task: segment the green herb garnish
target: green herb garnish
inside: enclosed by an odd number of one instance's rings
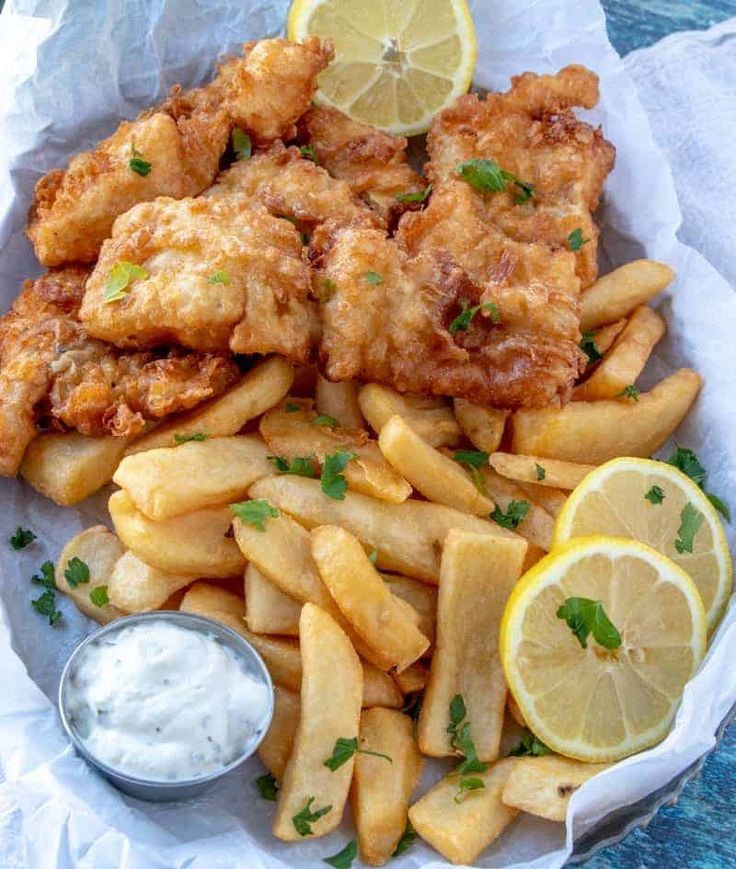
[[[455,803],[460,803],[467,792],[485,788],[485,784],[483,780],[477,777],[466,777],[459,780],[457,792],[453,798]]]
[[[208,276],[207,281],[208,284],[219,284],[228,285],[230,282],[230,274],[225,270],[217,270]]]
[[[141,266],[124,260],[119,262],[111,268],[103,296],[103,302],[107,304],[123,299],[129,290],[129,286],[132,281],[147,278],[149,274],[147,270]]]
[[[536,479],[539,481],[546,479],[546,472],[544,468],[539,464],[535,462],[535,467]]]
[[[243,521],[253,526],[260,532],[265,532],[265,521],[269,518],[275,518],[279,516],[279,511],[266,500],[256,499],[229,505],[232,512]]]
[[[108,588],[106,585],[101,585],[96,587],[89,592],[89,597],[91,602],[98,607],[103,607],[109,603]]]
[[[432,191],[432,186],[430,183],[423,191],[419,192],[408,193],[398,192],[394,194],[396,200],[404,204],[422,203],[426,200]]]
[[[471,159],[457,164],[455,168],[456,174],[473,187],[483,192],[500,192],[506,189],[507,182],[515,185],[520,189],[515,201],[516,204],[521,204],[534,197],[535,193],[533,185],[520,179],[512,173],[502,169],[495,160],[485,159]]]
[[[293,825],[300,836],[304,837],[312,834],[311,825],[325,815],[332,809],[332,805],[325,806],[312,812],[310,807],[316,798],[309,796],[305,806],[299,813],[292,817]]]
[[[624,397],[632,399],[634,401],[638,402],[640,393],[637,387],[632,384],[628,384],[624,389],[617,393],[615,397]]]
[[[481,304],[471,307],[467,307],[467,303],[463,301],[461,304],[461,312],[451,323],[448,330],[451,335],[459,331],[468,331],[475,316],[480,310],[486,310],[490,312],[490,318],[492,323],[497,324],[500,320],[498,308],[495,304],[490,302]]]
[[[334,417],[324,414],[318,416],[312,420],[312,424],[320,426],[326,426],[334,428],[339,427],[339,422]]]
[[[577,228],[568,235],[567,240],[569,250],[576,252],[580,251],[584,245],[590,241],[590,238],[584,238],[582,228]]]
[[[334,772],[357,753],[365,754],[378,757],[386,760],[392,764],[392,759],[388,755],[373,751],[361,749],[357,738],[343,738],[341,737],[336,740],[331,757],[324,761],[324,765]]]
[[[525,518],[530,508],[530,503],[525,500],[519,501],[512,500],[509,504],[505,514],[497,504],[494,508],[489,517],[502,527],[512,530],[516,529]]]
[[[578,640],[582,648],[587,648],[587,637],[592,633],[593,637],[598,644],[607,649],[617,649],[621,644],[621,635],[605,613],[602,602],[579,597],[570,597],[558,609],[556,613],[557,618],[564,620]]]
[[[339,450],[334,454],[329,454],[324,456],[321,478],[321,489],[324,494],[336,500],[344,500],[347,487],[347,481],[342,473],[350,460],[357,458],[357,453],[343,450]]]
[[[87,584],[90,579],[90,571],[88,565],[76,556],[68,560],[64,573],[64,576],[71,588],[75,588],[81,584]]]
[[[190,434],[174,434],[174,441],[177,446],[188,442],[204,442],[210,435],[203,433],[192,433]]]
[[[407,822],[405,830],[394,851],[391,856],[396,857],[400,856],[417,840],[418,836],[410,821]]]
[[[311,160],[315,163],[319,163],[318,162],[317,154],[315,148],[312,144],[299,146],[300,154],[307,159]]]
[[[678,532],[678,536],[674,544],[676,551],[681,554],[693,552],[693,544],[695,535],[704,521],[704,517],[702,513],[695,508],[689,501],[683,508],[680,515],[681,522]]]
[[[260,796],[265,800],[277,802],[278,787],[274,777],[271,773],[267,773],[256,778],[255,783]]]
[[[588,365],[601,359],[602,355],[595,341],[595,332],[593,331],[582,332],[581,341],[579,345],[581,349],[588,357]]]
[[[310,478],[316,477],[317,472],[313,458],[309,457],[294,457],[290,461],[282,456],[267,456],[267,459],[272,462],[280,474],[300,476]]]
[[[352,840],[339,852],[331,857],[324,858],[324,862],[338,869],[350,869],[357,855],[358,846],[356,840]]]
[[[55,577],[55,569],[54,564],[50,561],[46,561],[40,566],[41,576],[34,574],[31,578],[31,583],[53,590],[57,588]]]
[[[383,280],[382,276],[378,273],[373,271],[366,272],[365,278],[366,282],[370,284],[382,284]]]
[[[236,160],[246,160],[250,158],[252,153],[252,143],[249,135],[240,128],[237,127],[233,129],[231,138],[233,149],[236,155]]]
[[[55,595],[54,591],[50,589],[46,589],[38,599],[31,600],[31,604],[38,613],[47,617],[49,621],[49,625],[54,625],[61,617],[61,612],[56,609],[55,600]]]
[[[14,533],[9,539],[9,543],[12,548],[17,551],[23,549],[37,539],[37,535],[32,530],[23,528],[19,526]]]
[[[659,485],[653,485],[644,496],[644,498],[654,505],[660,505],[663,501],[665,497],[665,492]]]
[[[525,729],[520,738],[519,744],[510,752],[510,756],[543,756],[552,754],[551,750],[529,730]]]

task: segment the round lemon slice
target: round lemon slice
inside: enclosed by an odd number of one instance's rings
[[[519,582],[508,601],[501,626],[500,649],[506,679],[526,721],[536,736],[558,753],[589,762],[612,762],[641,750],[661,740],[669,730],[686,683],[694,675],[706,649],[706,621],[702,603],[694,583],[680,567],[652,549],[634,541],[599,536],[569,542],[537,563]],[[557,616],[558,609],[572,597],[602,603],[603,611],[621,637],[618,648],[606,648],[590,633],[585,649],[567,621]]]
[[[717,512],[699,486],[674,467],[664,462],[635,458],[618,458],[603,464],[586,476],[569,497],[557,520],[554,537],[555,546],[574,538],[598,534],[630,538],[643,542],[670,558],[690,575],[701,594],[710,632],[718,624],[732,589],[733,566],[725,533]]]
[[[289,12],[287,31],[289,39],[300,41],[311,35],[333,38],[336,59],[319,77],[318,102],[338,108],[356,120],[367,123],[396,135],[413,135],[427,131],[436,113],[451,103],[470,86],[477,53],[473,21],[465,0],[424,0],[420,4],[391,0],[295,0]]]

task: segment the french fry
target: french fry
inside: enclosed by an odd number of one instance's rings
[[[380,432],[383,426],[394,415],[400,415],[412,428],[421,437],[434,447],[455,445],[460,441],[461,431],[453,412],[442,398],[400,393],[387,386],[371,383],[361,387],[358,399],[362,414],[376,433]]]
[[[454,412],[462,431],[476,448],[490,453],[496,451],[500,446],[509,412],[505,410],[474,404],[464,399],[454,399]]]
[[[432,659],[429,679],[418,722],[418,742],[423,753],[432,756],[450,756],[457,753],[449,731],[451,701],[458,694],[462,695],[478,756],[483,761],[494,760],[498,755],[507,690],[498,649],[500,623],[507,598],[520,576],[526,548],[522,541],[496,539],[454,530],[447,535],[443,552],[438,602],[436,647]]]
[[[272,453],[290,460],[296,457],[316,457],[321,466],[325,456],[343,450],[357,453],[356,457],[345,466],[344,475],[350,489],[399,504],[411,495],[411,486],[384,458],[375,441],[369,440],[366,432],[361,429],[334,428],[315,424],[314,420],[318,418],[309,401],[301,400],[298,404],[299,410],[287,410],[283,407],[273,409],[262,417],[259,428]]]
[[[224,578],[242,575],[245,568],[245,561],[235,541],[225,536],[229,529],[233,517],[229,507],[210,507],[157,522],[150,519],[137,510],[132,500],[125,490],[119,490],[110,497],[108,507],[115,529],[123,544],[144,562],[165,572],[198,577]]]
[[[484,773],[473,773],[473,777],[483,781],[483,787],[458,796],[459,775],[451,774],[442,779],[409,809],[409,819],[419,836],[427,842],[448,860],[456,864],[472,864],[477,856],[493,841],[518,814],[518,810],[505,805],[500,797],[508,777],[518,762],[518,758],[506,758],[493,764]]]
[[[567,499],[568,493],[554,488],[540,486],[536,483],[527,483],[519,481],[518,486],[526,495],[528,499],[544,509],[555,518],[559,515]]]
[[[317,481],[296,477],[274,477],[261,479],[250,488],[249,497],[268,500],[275,506],[294,517],[308,529],[325,524],[339,525],[354,534],[369,550],[376,549],[378,567],[436,584],[439,577],[439,556],[441,547],[450,528],[458,528],[516,540],[517,536],[494,523],[443,506],[409,499],[400,506],[356,493],[347,493],[344,500],[338,501],[323,495]]]
[[[404,670],[394,674],[394,679],[402,694],[412,694],[424,690],[428,681],[429,673],[428,669],[421,662],[417,661]]]
[[[437,592],[435,588],[421,581],[393,574],[381,574],[393,594],[407,602],[419,616],[417,624],[420,630],[429,640],[433,645],[435,637],[437,604]]]
[[[438,451],[421,438],[401,416],[393,415],[380,430],[378,443],[382,453],[391,464],[416,489],[429,500],[473,515],[486,516],[495,508],[493,502],[479,491],[463,468],[451,458]]]
[[[573,793],[587,781],[600,772],[610,767],[608,764],[591,764],[552,755],[548,756],[520,758],[509,775],[502,793],[503,802],[508,806],[552,821],[565,822],[568,804]]]
[[[324,582],[345,618],[364,641],[384,659],[384,669],[395,666],[400,672],[419,658],[429,646],[429,642],[398,602],[373,566],[357,538],[339,526],[323,526],[312,531],[312,553]]]
[[[118,560],[112,570],[108,584],[108,595],[111,603],[125,613],[137,613],[161,608],[172,594],[192,583],[192,577],[164,572],[142,561],[131,551],[127,551]]]
[[[541,487],[551,487],[559,489],[570,490],[574,489],[588,473],[595,469],[595,465],[581,464],[534,456],[525,456],[508,453],[496,452],[489,457],[489,464],[501,476],[517,481],[536,484]]]
[[[665,321],[653,310],[646,306],[640,306],[633,313],[623,331],[588,378],[573,389],[573,400],[592,401],[620,396],[626,387],[634,384],[644,368],[654,347],[664,334],[666,329]]]
[[[113,477],[115,483],[126,490],[138,510],[149,518],[158,521],[204,508],[239,500],[255,480],[275,473],[274,466],[267,460],[268,449],[260,438],[249,435],[211,438],[201,442],[188,442],[176,447],[158,448],[128,456],[122,460]]]
[[[401,709],[404,704],[404,698],[395,681],[387,672],[381,670],[369,663],[361,660],[363,671],[363,700],[362,704],[364,708],[381,707]]]
[[[125,614],[110,603],[98,607],[89,596],[95,589],[104,588],[108,585],[111,573],[117,561],[124,554],[119,539],[101,524],[84,530],[67,542],[58,559],[55,568],[55,578],[58,589],[71,598],[77,608],[85,615],[102,624],[107,623]],[[88,581],[74,583],[75,579],[70,568],[71,582],[66,574],[70,561],[75,558],[81,560],[87,567],[89,572]]]
[[[354,821],[357,830],[361,858],[364,864],[382,866],[392,855],[406,828],[408,802],[416,786],[423,762],[413,736],[413,722],[408,716],[393,710],[375,708],[363,712],[360,724],[360,745],[362,749],[387,755],[393,761],[389,763],[382,758],[360,753],[356,756],[350,798]]]
[[[245,573],[245,622],[251,632],[292,636],[298,636],[299,619],[302,604],[282,591],[279,587],[266,578],[253,564],[248,564]]]
[[[299,694],[277,685],[274,688],[274,710],[272,720],[268,730],[257,750],[258,756],[275,779],[280,781],[292,750],[294,740],[300,717],[300,699]]]
[[[551,515],[535,503],[528,501],[529,507],[525,516],[516,529],[517,534],[523,536],[531,543],[547,551],[551,548],[554,528],[554,521]],[[483,480],[486,489],[495,502],[500,511],[507,512],[511,503],[526,500],[524,491],[512,481],[500,475],[490,467],[479,468],[479,473]]]
[[[617,456],[652,456],[676,430],[693,404],[702,385],[701,376],[689,369],[681,369],[659,382],[650,392],[640,394],[638,400],[622,399],[591,402],[572,402],[562,409],[519,410],[512,415],[512,452],[597,465]]]
[[[316,385],[315,397],[318,414],[330,416],[339,421],[342,427],[361,429],[367,427],[361,411],[358,400],[359,384],[354,381],[344,381],[333,383],[318,375]]]
[[[294,378],[294,370],[286,360],[279,356],[271,356],[253,367],[238,383],[225,393],[197,407],[192,411],[172,417],[148,434],[134,442],[126,451],[126,455],[161,447],[175,446],[175,437],[198,434],[204,434],[210,437],[218,437],[234,435],[248,422],[276,405],[288,393]]]
[[[642,259],[627,264],[601,277],[581,295],[582,310],[580,328],[584,332],[626,316],[637,307],[644,304],[670,284],[676,275],[669,267],[656,261]]]
[[[304,604],[300,619],[300,647],[303,666],[301,693],[301,713],[292,751],[284,771],[273,824],[273,835],[284,841],[300,841],[307,835],[315,837],[326,835],[339,825],[348,795],[353,769],[354,757],[348,759],[334,771],[324,764],[332,755],[337,739],[354,739],[358,737],[362,694],[362,672],[359,661],[346,635],[329,615],[313,604]],[[316,812],[330,808],[305,829],[298,830],[295,818],[306,809]]]
[[[87,437],[75,431],[62,434],[52,433],[39,435],[31,442],[26,450],[20,470],[21,476],[37,491],[62,506],[76,505],[110,481],[127,446],[133,442],[134,438],[103,437],[99,438]]]

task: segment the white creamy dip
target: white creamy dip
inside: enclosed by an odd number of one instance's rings
[[[84,648],[68,683],[66,710],[87,750],[103,762],[126,775],[158,781],[179,781],[201,777],[228,765],[241,754],[256,732],[265,726],[269,707],[269,688],[245,671],[244,665],[233,652],[208,635],[160,620],[148,620],[106,635]]]

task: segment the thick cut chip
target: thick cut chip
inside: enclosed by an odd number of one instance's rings
[[[117,561],[123,554],[123,549],[118,538],[103,526],[99,525],[84,530],[67,542],[59,557],[55,567],[55,576],[57,587],[72,599],[77,608],[87,616],[103,624],[120,617],[126,614],[109,602],[99,607],[92,599],[92,593],[98,589],[107,589],[111,574]],[[86,581],[70,580],[66,574],[72,559],[78,559],[86,565]]]
[[[417,394],[407,394],[398,392],[391,387],[379,384],[369,383],[361,388],[358,399],[362,413],[377,435],[392,416],[399,415],[428,443],[434,447],[455,445],[460,441],[461,431],[453,414],[445,399]]]
[[[350,758],[335,771],[325,765],[339,739],[351,740],[358,738],[362,693],[362,673],[359,660],[344,632],[328,614],[313,604],[304,604],[300,620],[300,646],[303,668],[301,691],[301,712],[292,752],[283,774],[273,826],[273,835],[284,841],[299,841],[306,836],[323,836],[335,829],[341,821],[352,777],[354,759]],[[316,814],[327,808],[326,812],[305,827],[300,826],[297,817],[306,810]]]
[[[404,670],[394,674],[394,678],[399,688],[403,694],[414,694],[424,690],[428,681],[429,675],[429,671],[425,665],[417,661]]]
[[[364,661],[361,661],[363,669],[363,708],[379,707],[400,709],[404,704],[403,695],[391,675]]]
[[[653,260],[637,260],[618,268],[600,278],[581,295],[582,313],[580,327],[582,331],[588,331],[602,325],[611,323],[627,315],[640,305],[644,304],[668,286],[676,276],[670,267]]]
[[[379,708],[364,711],[361,718],[359,740],[361,749],[386,755],[392,759],[390,763],[383,758],[359,753],[356,758],[350,796],[353,815],[358,834],[361,858],[367,865],[382,865],[391,857],[406,827],[408,802],[419,778],[423,762],[413,735],[413,723],[410,717],[397,711]]]
[[[503,437],[508,411],[486,406],[477,405],[462,399],[454,399],[454,413],[463,432],[477,449],[490,453],[496,451],[499,447]]]
[[[497,517],[494,521],[504,522],[513,519],[509,527],[515,527],[516,532],[535,546],[547,551],[551,548],[554,529],[554,520],[546,510],[526,498],[524,491],[512,481],[499,475],[491,467],[483,467],[479,472],[483,485],[496,504],[496,509],[492,515]],[[514,509],[518,510],[519,506],[524,510],[523,517],[514,516]],[[516,504],[516,508],[511,505]]]
[[[448,535],[443,552],[438,601],[437,635],[428,684],[419,718],[418,737],[422,753],[434,756],[456,755],[459,751],[449,732],[451,702],[456,695],[461,695],[467,711],[467,722],[479,758],[484,761],[494,760],[498,756],[507,690],[498,648],[499,630],[505,604],[521,573],[526,547],[522,541],[502,540],[452,530]]]
[[[274,778],[280,781],[292,750],[294,740],[300,717],[300,695],[276,684],[274,688],[274,711],[270,726],[257,751],[259,757]]]
[[[516,481],[530,483],[540,487],[552,487],[560,489],[571,490],[577,486],[587,474],[594,470],[595,465],[582,464],[562,461],[534,456],[525,456],[508,453],[496,452],[489,457],[489,464],[498,474]]]
[[[407,602],[419,616],[417,624],[421,632],[434,644],[435,637],[437,606],[437,590],[429,584],[406,577],[385,573],[381,575],[393,594]]]
[[[245,621],[250,631],[257,633],[298,636],[301,603],[283,592],[278,586],[270,581],[252,564],[248,564],[245,574],[245,598],[246,602]]]
[[[318,375],[315,394],[316,408],[319,415],[329,416],[337,420],[342,427],[362,429],[367,428],[359,404],[359,384],[354,381],[345,381],[333,383]]]
[[[112,604],[127,614],[159,609],[164,605],[171,595],[192,583],[192,576],[165,572],[144,562],[130,551],[126,551],[116,563],[110,575],[108,586],[108,596]]]

